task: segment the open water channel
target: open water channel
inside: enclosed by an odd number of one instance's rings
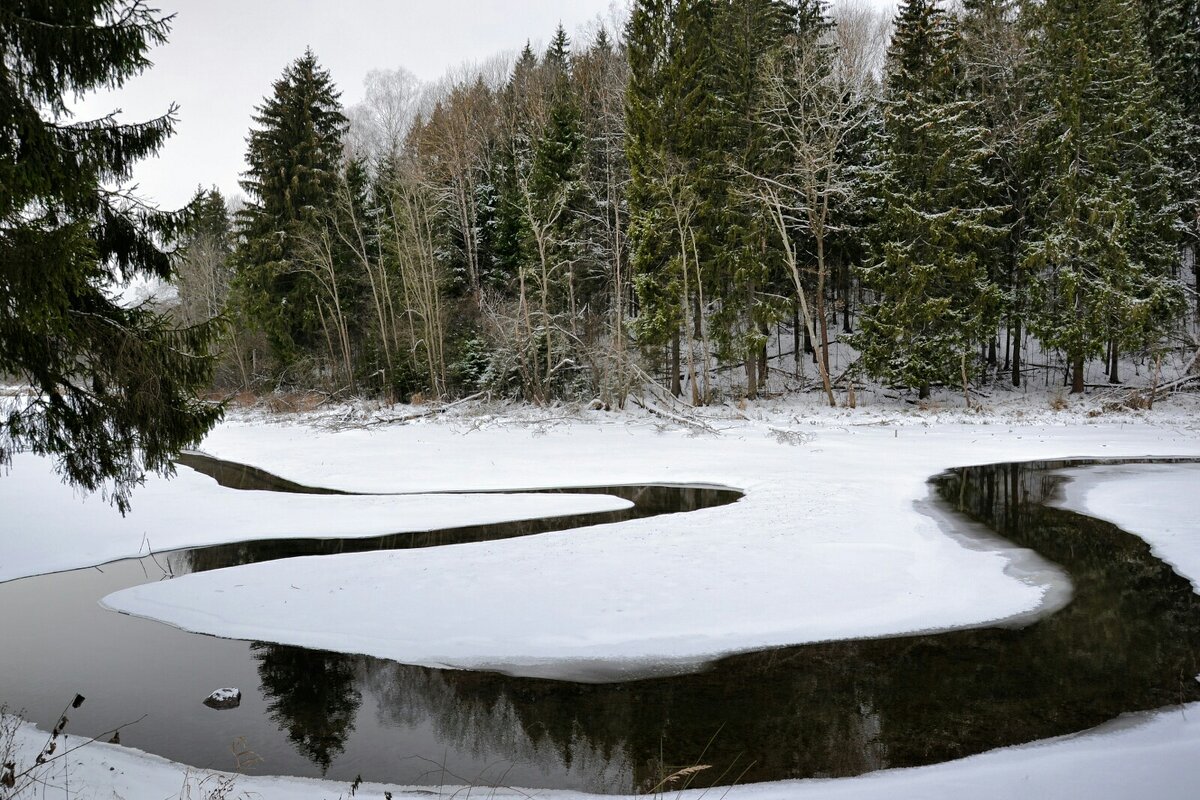
[[[618,793],[649,791],[680,766],[710,765],[690,778],[692,786],[819,776],[848,776],[883,768],[927,764],[1088,728],[1122,714],[1200,699],[1200,596],[1140,539],[1104,522],[1046,505],[1064,481],[1054,470],[1100,462],[1063,461],[969,467],[937,475],[931,482],[940,504],[1059,565],[1073,581],[1073,598],[1063,609],[1028,624],[782,648],[727,657],[698,673],[607,683],[516,678],[494,673],[415,667],[381,659],[187,633],[166,625],[106,611],[96,601],[118,589],[175,575],[292,556],[436,546],[525,535],[736,502],[739,492],[721,487],[633,486],[566,489],[619,495],[636,503],[626,511],[365,539],[261,541],[183,550],[1,584],[0,602],[5,618],[0,649],[0,699],[48,730],[77,691],[88,699],[71,717],[69,733],[90,736],[123,724],[120,742],[195,766],[231,770],[252,751],[263,760],[248,771],[423,785],[471,784],[569,788]],[[238,489],[321,493],[252,468],[192,455],[180,462]],[[242,689],[241,707],[220,712],[200,704],[209,691],[225,685]]]

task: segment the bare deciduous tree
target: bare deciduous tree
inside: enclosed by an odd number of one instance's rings
[[[364,80],[364,100],[346,110],[349,126],[346,139],[347,149],[352,156],[374,161],[392,156],[399,151],[405,137],[418,114],[424,89],[415,75],[403,68],[389,70],[370,70]]]
[[[759,117],[773,144],[778,168],[769,174],[753,175],[754,193],[775,226],[797,294],[804,323],[812,340],[820,343],[817,364],[825,394],[831,406],[836,406],[829,370],[828,316],[825,307],[825,287],[829,272],[825,251],[829,236],[838,230],[837,209],[855,190],[855,178],[845,156],[847,138],[864,124],[869,107],[865,96],[872,84],[873,59],[866,57],[862,48],[839,49],[826,35],[818,39],[797,42],[772,64],[767,81],[766,99]],[[804,277],[809,272],[815,280],[815,310],[809,306]],[[800,243],[807,239],[813,244],[811,258],[802,257]]]
[[[438,202],[438,190],[422,172],[418,160],[410,155],[396,161],[385,182],[385,215],[381,237],[384,252],[393,262],[399,285],[395,302],[401,310],[398,315],[406,329],[410,356],[423,369],[430,390],[436,398],[446,392],[445,323],[440,291],[443,276],[436,252],[436,235],[433,222]]]

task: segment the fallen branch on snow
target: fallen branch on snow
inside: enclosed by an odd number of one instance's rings
[[[333,426],[339,428],[367,428],[388,425],[402,425],[413,421],[438,415],[446,412],[456,407],[484,397],[488,392],[482,391],[449,403],[425,409],[421,411],[399,417],[391,417],[374,419],[356,423],[351,423],[343,419]]]

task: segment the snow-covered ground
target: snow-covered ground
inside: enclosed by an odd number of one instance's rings
[[[501,424],[467,432],[452,425],[414,425],[367,432],[315,433],[305,427],[226,425],[204,442],[206,451],[301,481],[364,491],[426,491],[476,486],[487,489],[654,482],[725,484],[743,489],[747,495],[734,505],[610,526],[452,548],[292,559],[190,576],[113,594],[104,601],[112,608],[203,632],[373,655],[421,665],[492,669],[520,675],[605,678],[694,665],[732,651],[828,639],[977,624],[1029,612],[1042,601],[1043,584],[1013,580],[1004,573],[1008,560],[997,552],[970,548],[945,535],[934,518],[912,512],[931,473],[978,456],[945,453],[960,437],[926,429],[825,431],[808,443],[788,447],[764,428],[744,424],[715,438],[659,431],[642,422],[612,421],[598,419],[534,431]],[[997,435],[995,459],[1028,453],[1029,443]],[[380,605],[396,611],[385,616],[362,612]],[[1122,452],[1140,452],[1145,443],[1140,436]],[[882,473],[871,461],[895,467]]]
[[[722,484],[742,488],[747,496],[733,505],[615,525],[461,547],[277,561],[188,576],[119,592],[104,601],[113,608],[207,633],[362,653],[420,665],[491,669],[517,675],[605,679],[694,666],[723,654],[772,646],[983,624],[1034,612],[1057,584],[1056,572],[1030,558],[949,537],[927,503],[929,475],[956,465],[1060,456],[1200,455],[1200,435],[1180,436],[1173,426],[1102,424],[921,424],[921,418],[894,419],[897,424],[813,424],[765,413],[763,420],[728,418],[717,436],[658,429],[650,421],[600,413],[529,427],[480,418],[370,430],[316,431],[304,425],[226,424],[216,430],[203,449],[222,458],[252,464],[300,482],[363,491],[430,491],[471,487],[488,489],[657,482]],[[385,618],[362,612],[380,603],[396,611]]]
[[[0,508],[4,529],[0,536],[0,580],[101,564],[121,558],[188,547],[254,539],[323,537],[361,537],[628,508],[627,501],[601,495],[489,495],[358,497],[230,490],[184,466],[171,481],[151,475],[135,493],[134,508],[124,518],[99,495],[82,496],[61,482],[48,459],[22,453],[14,457],[10,473],[0,478]]]
[[[716,797],[737,800],[1007,800],[1017,797],[1045,800],[1141,800],[1194,800],[1200,773],[1195,754],[1200,750],[1200,702],[1154,714],[1130,716],[1081,734],[991,752],[930,767],[881,771],[850,779],[786,781],[738,786],[714,790],[670,791],[661,796],[679,800],[699,800]],[[119,746],[95,743],[82,748],[44,770],[41,776],[50,787],[81,786],[78,797],[132,800],[164,800],[176,797],[201,800],[227,780],[233,789],[224,797],[251,800],[332,800],[351,797],[350,785],[309,779],[236,775],[190,771],[184,766]],[[394,798],[466,798],[474,794],[494,800],[620,800],[612,796],[548,790],[445,787],[420,787],[407,792],[390,785],[364,784],[352,796],[365,800],[378,800],[387,792]],[[16,734],[23,753],[35,754],[47,735],[26,724]],[[65,796],[47,791],[46,797]]]
[[[556,412],[488,416],[475,412],[424,424],[342,431],[242,419],[223,425],[203,444],[208,453],[258,466],[301,483],[362,491],[426,491],[657,482],[725,484],[747,491],[735,505],[686,514],[500,542],[418,551],[268,563],[195,575],[111,595],[109,605],[217,633],[371,653],[421,663],[495,667],[526,674],[566,674],[599,661],[639,665],[652,658],[686,666],[720,653],[769,645],[977,624],[1028,613],[1042,603],[1054,572],[1030,574],[1028,560],[1014,577],[1012,557],[978,542],[947,536],[927,502],[926,478],[941,469],[964,464],[1041,458],[1200,455],[1200,422],[1194,405],[1142,415],[1057,414],[1029,407],[995,415],[803,410],[770,404],[711,412],[712,435],[664,428],[644,417]],[[884,772],[850,780],[789,782],[734,788],[730,797],[1084,797],[1192,797],[1199,776],[1200,704],[1127,720],[1103,730],[924,768]],[[1124,489],[1120,472],[1067,494],[1066,503],[1112,519],[1146,538],[1194,582],[1200,577],[1197,471],[1167,480],[1135,478],[1136,489]],[[97,797],[155,798],[181,795],[184,768],[118,748],[94,744],[70,755],[71,782]],[[269,797],[346,797],[350,787],[299,780],[238,777],[235,790]],[[375,498],[343,498],[347,508],[308,509],[299,517],[336,519],[340,536],[372,523],[350,509]],[[359,585],[375,604],[420,611],[412,620],[391,615],[386,626],[360,613]],[[5,525],[0,552],[22,564],[29,539]],[[295,588],[299,584],[322,600],[294,611]],[[0,498],[7,518],[28,507],[19,494]],[[151,514],[150,486],[134,496],[134,514]],[[38,735],[26,726],[17,736],[28,753]],[[1146,504],[1137,514],[1125,512],[1130,491]],[[76,528],[98,510],[56,523]],[[362,787],[355,796],[381,796],[382,787]],[[256,588],[225,599],[239,582]],[[240,538],[226,526],[216,538]]]

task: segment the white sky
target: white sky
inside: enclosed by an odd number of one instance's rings
[[[141,195],[168,208],[183,205],[198,185],[216,185],[229,197],[236,195],[252,113],[287,65],[310,45],[341,91],[346,107],[361,100],[363,79],[371,69],[406,68],[427,82],[465,62],[484,60],[502,51],[518,51],[529,38],[537,45],[549,39],[560,20],[570,35],[598,20],[624,14],[625,0],[298,0],[158,0],[163,13],[177,13],[168,43],[150,53],[155,65],[117,92],[90,96],[77,105],[78,118],[92,118],[121,108],[123,120],[136,121],[159,115],[173,102],[180,105],[178,130],[156,158],[140,164],[134,176]],[[895,0],[868,0],[874,5],[893,6]]]

